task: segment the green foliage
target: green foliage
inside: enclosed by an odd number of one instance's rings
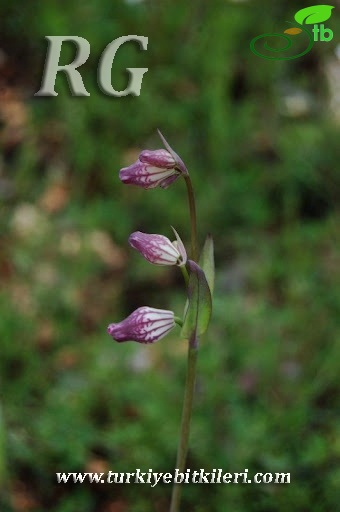
[[[211,294],[213,296],[214,285],[215,279],[215,273],[214,250],[214,245],[212,236],[209,233],[207,236],[201,252],[199,262],[200,266],[204,272],[208,283]]]
[[[185,315],[181,332],[181,336],[186,339],[193,340],[205,333],[210,321],[212,309],[212,298],[210,288],[204,272],[195,262],[189,260],[188,265],[190,270],[190,274],[188,286],[188,304],[186,308]]]
[[[337,228],[339,221],[339,127],[330,100],[325,71],[334,59],[335,40],[314,45],[308,56],[288,62],[269,62],[250,53],[249,40],[293,18],[304,2],[278,3],[261,0],[254,9],[250,2],[164,0],[160,2],[89,1],[35,2],[33,17],[29,1],[1,3],[0,59],[2,64],[0,211],[0,338],[1,342],[0,507],[4,512],[130,511],[143,512],[167,510],[171,486],[56,484],[55,472],[174,470],[185,373],[185,345],[176,330],[153,347],[113,343],[105,328],[143,304],[181,312],[184,305],[182,282],[175,269],[153,268],[127,247],[128,234],[136,230],[165,234],[173,224],[187,245],[190,233],[183,179],[166,190],[142,190],[120,184],[117,171],[135,160],[140,150],[160,148],[158,127],[189,168],[197,197],[200,243],[209,231],[215,240],[216,270],[213,319],[200,347],[197,389],[188,464],[192,470],[221,468],[227,472],[292,472],[290,485],[188,485],[183,488],[183,510],[256,512],[325,511],[338,509],[340,440],[339,397],[340,282]],[[46,52],[44,36],[71,34],[87,38],[91,45],[91,56],[81,70],[90,98],[71,97],[65,77],[57,76],[57,98],[37,98]],[[119,49],[112,68],[113,87],[125,88],[127,67],[148,67],[139,97],[114,98],[103,95],[95,82],[100,53],[113,39],[131,33],[150,37],[146,53],[128,44]],[[327,24],[339,35],[339,20],[334,9]],[[72,46],[63,47],[62,62],[72,58]]]

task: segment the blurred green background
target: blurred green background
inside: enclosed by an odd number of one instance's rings
[[[134,162],[140,150],[162,148],[155,129],[159,128],[190,169],[197,196],[200,243],[209,231],[215,238],[217,275],[213,322],[201,345],[188,468],[221,468],[226,472],[292,472],[290,485],[184,485],[182,510],[255,512],[298,511],[337,511],[340,500],[340,416],[339,412],[340,274],[338,240],[340,185],[340,116],[339,3],[325,25],[334,31],[333,41],[316,43],[306,56],[285,62],[257,58],[249,49],[250,40],[261,33],[283,31],[299,9],[309,6],[309,2],[234,1],[220,0],[187,2],[177,0],[32,2],[21,0],[0,5],[0,282],[1,397],[0,444],[1,511],[6,512],[162,512],[168,509],[171,485],[57,485],[55,472],[174,470],[186,364],[186,347],[177,329],[156,345],[115,344],[106,333],[107,323],[119,321],[140,305],[171,309],[181,316],[185,300],[179,269],[152,267],[127,245],[128,236],[134,230],[171,235],[172,224],[186,242],[190,241],[184,181],[179,180],[167,190],[144,190],[120,184],[118,169]],[[90,98],[71,97],[65,76],[57,76],[55,98],[38,98],[47,46],[46,35],[78,35],[90,41],[91,55],[80,69]],[[96,82],[98,60],[105,46],[117,37],[133,33],[150,37],[147,52],[132,43],[119,48],[111,70],[114,89],[126,88],[126,67],[147,67],[139,97],[117,98],[103,95]],[[67,63],[75,55],[72,45],[64,45],[60,61]],[[296,37],[297,48],[305,43]]]

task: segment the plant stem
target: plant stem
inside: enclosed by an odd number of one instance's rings
[[[191,180],[189,175],[185,175],[184,177],[187,189],[188,198],[190,214],[191,232],[191,258],[196,262],[198,257],[197,242],[197,221],[196,210],[195,199]]]
[[[198,344],[196,339],[189,343],[187,366],[187,373],[181,424],[181,429],[177,456],[176,467],[178,471],[183,473],[185,468],[190,430],[190,426],[194,393],[195,386],[196,366],[198,350]],[[181,495],[181,484],[174,484],[172,494],[170,512],[178,512],[179,510]]]
[[[183,326],[183,320],[180,318],[176,316],[174,318],[176,324],[181,327]]]
[[[176,463],[176,467],[179,472],[183,473],[186,465],[186,460],[188,449],[193,402],[195,387],[197,358],[198,352],[198,339],[195,333],[188,341],[187,373],[182,414],[181,426]],[[197,238],[197,222],[195,200],[194,193],[191,180],[189,175],[184,176],[187,189],[190,214],[191,234],[191,258],[196,262],[198,257]],[[172,492],[170,512],[179,512],[181,496],[181,484],[174,483]],[[185,275],[187,285],[188,280]]]
[[[181,268],[180,269],[183,275],[185,282],[186,286],[188,286],[189,280],[189,274],[187,268],[183,265],[179,267]]]

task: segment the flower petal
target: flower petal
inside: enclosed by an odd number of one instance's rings
[[[140,153],[139,158],[140,161],[156,167],[163,168],[172,169],[176,167],[176,162],[170,153],[164,149],[160,149],[156,150],[145,150]]]
[[[162,182],[160,182],[159,186],[164,189],[168,188],[173,182],[177,180],[180,175],[180,173],[176,173],[178,174],[174,174],[162,180]]]
[[[174,175],[179,175],[179,171],[175,169],[162,168],[153,166],[139,160],[138,159],[135,163],[128,167],[122,168],[119,173],[119,177],[122,182],[126,184],[131,184],[139,186],[145,189],[154,188],[166,181],[170,177]]]
[[[162,338],[175,326],[174,315],[172,311],[151,308],[147,306],[143,306],[136,310],[124,320],[116,324],[113,323],[109,325],[107,331],[117,342],[134,341],[147,344],[156,342]]]
[[[154,234],[148,234],[138,231],[130,234],[129,241],[130,245],[141,253],[145,259],[151,263],[161,265],[177,265],[181,257],[181,254],[168,238],[162,235]]]

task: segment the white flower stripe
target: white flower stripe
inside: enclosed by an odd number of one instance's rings
[[[151,308],[148,306],[143,306],[138,309],[139,315],[147,321],[156,321],[162,319],[167,319],[171,318],[172,319],[174,318],[174,314],[172,311],[160,309]]]
[[[168,238],[162,235],[152,234],[147,234],[139,232],[135,232],[130,235],[129,241],[133,248],[137,250],[150,262],[154,264],[165,264],[176,265],[181,258],[181,254]]]
[[[158,168],[148,167],[145,169],[145,177],[147,177],[149,181],[150,182],[154,182],[160,180],[162,180],[170,176],[176,172],[172,169],[167,169],[161,170]],[[141,177],[144,174],[144,173],[141,173]]]
[[[143,307],[139,309],[139,313],[136,318],[136,333],[139,338],[145,340],[142,342],[146,343],[158,340],[164,337],[175,325],[174,316],[173,312],[166,310],[152,310],[148,307]]]
[[[145,333],[145,342],[150,342],[162,339],[174,326],[174,324],[170,324],[161,327],[155,330]]]

